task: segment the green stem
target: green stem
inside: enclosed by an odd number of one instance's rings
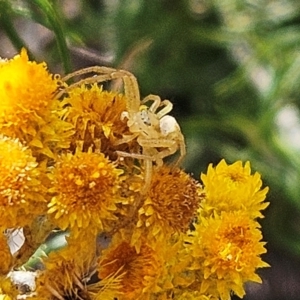
[[[33,0],[33,1],[42,11],[47,17],[48,21],[52,28],[56,37],[56,39],[60,56],[62,60],[65,73],[70,73],[72,69],[71,64],[69,52],[66,42],[62,24],[61,23],[60,19],[52,5],[49,0]]]

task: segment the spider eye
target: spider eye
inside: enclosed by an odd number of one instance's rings
[[[142,119],[143,123],[149,126],[151,125],[151,123],[149,115],[147,110],[145,109],[144,109],[140,111],[141,121]]]

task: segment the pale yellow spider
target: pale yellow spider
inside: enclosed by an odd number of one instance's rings
[[[122,79],[124,84],[124,91],[127,101],[126,108],[121,117],[123,120],[127,120],[127,126],[132,134],[125,136],[115,144],[118,145],[131,141],[135,139],[142,149],[141,153],[130,153],[117,151],[120,157],[130,157],[144,160],[145,185],[142,192],[145,193],[148,189],[151,182],[153,163],[160,167],[163,163],[163,159],[174,154],[179,150],[179,157],[174,163],[175,166],[179,165],[186,153],[185,141],[178,124],[175,118],[167,114],[172,110],[173,106],[169,100],[165,100],[161,101],[160,97],[156,95],[148,95],[141,101],[137,80],[134,75],[127,71],[105,67],[95,66],[79,70],[64,77],[62,81],[66,81],[75,76],[79,76],[90,73],[97,74],[80,80],[58,93],[57,98],[72,88],[86,84],[99,83],[111,80]]]

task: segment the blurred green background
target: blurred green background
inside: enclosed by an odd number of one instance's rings
[[[0,57],[10,58],[24,46],[29,50],[32,58],[41,61],[47,61],[50,71],[66,73],[79,68],[95,65],[103,65],[127,69],[135,74],[139,81],[141,94],[145,96],[152,93],[171,100],[174,104],[173,114],[177,119],[186,138],[188,153],[183,167],[197,178],[201,172],[205,172],[209,163],[217,163],[224,157],[229,164],[237,160],[250,161],[253,169],[261,173],[265,185],[271,187],[267,198],[271,204],[265,213],[266,218],[262,220],[264,235],[269,253],[264,257],[273,267],[260,272],[264,280],[263,285],[249,285],[246,299],[299,299],[300,287],[300,123],[299,115],[300,101],[300,0],[101,0],[0,0]]]

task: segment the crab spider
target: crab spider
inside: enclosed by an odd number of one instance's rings
[[[168,114],[172,109],[174,105],[168,100],[161,100],[159,96],[155,95],[148,95],[141,101],[137,80],[133,74],[127,71],[105,67],[95,66],[82,69],[65,76],[62,80],[66,81],[76,76],[80,76],[91,73],[95,73],[96,75],[82,79],[72,84],[66,88],[58,92],[56,96],[58,98],[72,88],[86,84],[99,83],[112,80],[123,79],[124,93],[127,100],[126,109],[122,114],[121,118],[126,121],[131,135],[125,136],[116,142],[116,145],[127,143],[135,139],[142,149],[141,153],[129,153],[120,151],[116,151],[120,157],[129,157],[144,160],[144,176],[145,184],[142,193],[146,193],[150,186],[152,175],[152,171],[154,164],[158,167],[162,166],[164,158],[174,154],[179,150],[179,157],[173,164],[177,166],[186,154],[186,150],[184,138],[176,119]]]

